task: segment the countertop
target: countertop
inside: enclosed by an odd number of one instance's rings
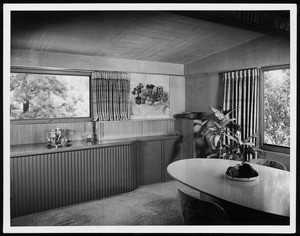
[[[54,148],[54,147],[50,148],[46,146],[46,143],[27,144],[17,145],[10,145],[10,157],[17,157],[29,155],[34,155],[50,153],[71,151],[85,149],[102,147],[126,145],[135,143],[139,141],[144,141],[159,140],[179,138],[181,137],[181,135],[175,134],[168,134],[166,135],[156,135],[148,136],[128,137],[124,137],[116,139],[97,140],[92,142],[87,142],[84,140],[76,140],[68,142],[71,146]]]

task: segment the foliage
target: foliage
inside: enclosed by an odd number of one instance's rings
[[[252,154],[259,153],[265,155],[264,151],[260,150],[261,149],[256,148],[254,143],[250,142],[251,140],[252,139],[257,137],[257,135],[256,134],[252,135],[247,138],[243,140],[241,139],[241,135],[240,131],[236,131],[236,132],[237,133],[233,134],[234,138],[234,142],[232,142],[228,145],[229,144],[224,144],[224,145],[226,148],[226,154],[224,158],[225,159],[233,159],[229,157],[231,157],[236,156],[234,157],[238,157],[238,159],[245,161],[247,160],[247,156],[248,154]]]
[[[211,146],[213,150],[217,151],[209,156],[209,158],[216,157],[227,159],[231,159],[244,160],[245,155],[249,153],[253,153],[257,151],[254,144],[249,141],[257,135],[253,135],[244,140],[241,140],[240,126],[234,122],[236,118],[231,118],[230,115],[235,109],[228,111],[223,111],[225,110],[209,107],[214,113],[218,121],[207,120],[202,123],[204,124],[207,122],[213,123],[215,127],[209,127],[203,137],[204,138],[209,134],[211,135],[208,139]],[[230,143],[226,143],[225,140],[227,137]]]
[[[83,101],[83,98],[74,91],[70,90],[63,80],[59,80],[57,76],[51,75],[34,74],[12,73],[11,75],[10,88],[11,104],[10,102],[11,114],[11,119],[25,119],[48,118],[73,117],[76,116],[76,105]]]
[[[276,78],[275,74],[264,72],[264,111],[265,112],[264,117],[265,132],[264,138],[265,143],[277,145],[290,146],[290,70],[288,69],[286,70],[277,70],[276,73],[281,72],[280,79]]]

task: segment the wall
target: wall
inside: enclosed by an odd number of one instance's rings
[[[144,120],[138,120],[116,121],[105,121],[97,122],[96,127],[96,134],[99,139],[106,139],[123,138],[143,136],[158,135],[175,134],[175,129],[174,125],[175,119],[159,119],[155,120],[151,119],[146,119]]]
[[[31,51],[12,50],[11,55],[11,66],[24,67],[32,67],[54,69],[63,69],[83,71],[103,70],[114,71],[118,71],[130,73],[145,79],[161,75],[169,79],[170,105],[170,118],[175,114],[181,113],[185,111],[185,78],[183,75],[183,65],[179,64],[141,61],[85,56],[61,54],[62,53],[46,53]],[[46,142],[46,133],[54,129],[58,125],[62,128],[66,128],[70,131],[68,137],[73,140],[81,140],[83,134],[92,132],[93,122],[78,123],[42,124],[16,125],[12,124],[10,128],[11,135],[10,139],[11,145],[20,144],[26,144]],[[147,122],[143,122],[144,126],[137,134],[143,135],[148,134],[163,134],[175,132],[174,123],[174,119],[167,119],[165,121],[155,120]],[[109,138],[120,137],[116,133],[115,129],[111,128],[111,124],[106,123],[98,126],[105,128],[105,136],[101,138]],[[119,121],[117,127],[121,130],[128,130],[128,123],[125,121]]]
[[[285,64],[289,64],[290,60],[290,51],[289,40],[285,38],[277,38],[269,36],[265,36],[253,40],[225,51],[223,51],[192,63],[185,65],[186,95],[185,99],[186,103],[186,111],[195,111],[204,112],[209,111],[209,106],[222,106],[223,87],[220,75],[221,72],[249,68]]]
[[[181,113],[185,111],[185,80],[184,76],[167,75],[163,75],[139,73],[129,73],[131,74],[130,78],[134,81],[145,81],[146,84],[147,83],[154,80],[157,81],[169,81],[169,86],[170,104],[170,108],[169,113],[171,117],[175,114]],[[156,84],[154,85],[158,85],[160,84]]]
[[[61,123],[57,124],[53,123],[49,124],[18,124],[10,126],[10,144],[13,145],[31,144],[40,143],[47,143],[47,138],[46,133],[48,133],[56,128],[62,128],[66,129],[66,136],[71,140],[80,140],[84,139],[84,135],[87,134],[93,133],[93,122],[78,122],[76,123]],[[49,136],[50,138],[50,133]]]
[[[95,56],[89,56],[75,55],[59,53],[46,53],[33,51],[11,50],[11,65],[13,66],[36,67],[74,69],[75,70],[85,70],[89,71],[98,70],[117,71],[124,72],[147,73],[154,74],[184,75],[184,67],[180,64],[166,63],[132,60],[121,59],[113,58],[107,58]]]
[[[186,94],[185,98],[186,104],[186,111],[193,112],[210,112],[209,106],[215,107],[222,106],[223,96],[223,89],[222,80],[218,73],[210,73],[208,74],[204,74],[190,75],[186,77]]]

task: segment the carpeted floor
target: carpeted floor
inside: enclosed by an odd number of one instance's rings
[[[183,223],[181,216],[180,207],[178,197],[177,188],[197,197],[198,192],[176,181],[170,181],[168,182],[143,186],[131,192],[109,197],[99,200],[82,203],[37,213],[11,219],[11,226],[81,226],[114,225],[182,225]]]

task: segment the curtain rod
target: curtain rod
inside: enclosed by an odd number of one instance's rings
[[[282,62],[284,63],[275,63],[266,65],[254,66],[252,68],[234,69],[232,71],[228,70],[213,71],[207,72],[203,72],[192,74],[188,74],[184,75],[185,77],[198,75],[205,74],[214,74],[219,73],[217,74],[223,73],[235,71],[251,69],[260,69],[268,67],[270,67],[275,66],[273,67],[280,66],[288,66],[291,64],[287,62]]]

